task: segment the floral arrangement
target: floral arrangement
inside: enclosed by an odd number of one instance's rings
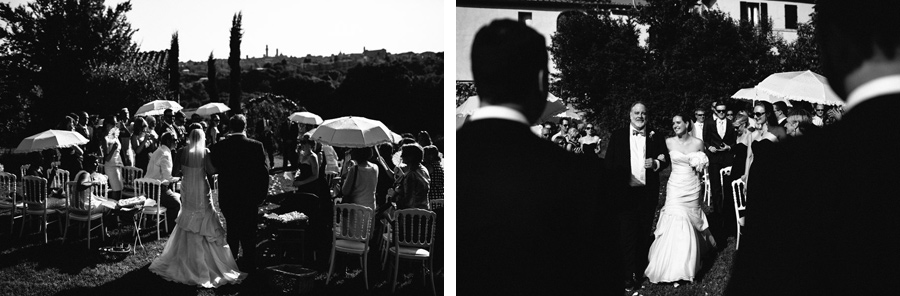
[[[705,153],[701,152],[695,152],[689,154],[689,165],[697,171],[699,172],[706,168],[709,162],[708,158]]]
[[[270,213],[263,216],[269,219],[278,220],[284,223],[293,221],[298,220],[305,220],[309,217],[302,213],[294,211],[280,215]]]
[[[138,196],[130,198],[122,199],[118,201],[118,205],[121,207],[128,207],[140,204],[142,204],[148,199],[144,196]]]
[[[294,172],[289,171],[279,174],[274,174],[269,176],[269,180],[268,195],[276,195],[296,190],[296,189],[292,184],[294,180]]]

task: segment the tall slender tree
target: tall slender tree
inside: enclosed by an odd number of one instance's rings
[[[212,51],[207,62],[207,75],[208,79],[207,81],[206,90],[211,102],[217,102],[219,101],[217,85],[217,70],[214,58]]]
[[[239,12],[234,15],[231,29],[230,42],[230,55],[228,61],[230,68],[230,91],[229,106],[234,113],[243,113],[241,106],[241,99],[242,95],[241,86],[240,50],[242,34],[241,24],[242,18],[242,12]]]
[[[169,73],[169,77],[168,88],[171,94],[171,98],[177,101],[180,99],[180,94],[181,88],[180,84],[179,59],[179,53],[178,32],[176,31],[172,36],[170,49],[169,51],[167,65]]]

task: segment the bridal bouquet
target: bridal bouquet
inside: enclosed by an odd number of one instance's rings
[[[696,170],[695,171],[700,172],[704,170],[709,162],[708,158],[705,153],[701,152],[694,152],[689,155],[689,165]]]

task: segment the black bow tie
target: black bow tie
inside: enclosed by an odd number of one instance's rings
[[[645,136],[644,132],[642,131],[634,130],[633,133],[633,135],[636,135]]]

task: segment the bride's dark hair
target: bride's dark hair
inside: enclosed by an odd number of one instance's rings
[[[688,112],[678,112],[671,118],[673,119],[676,117],[680,117],[687,125],[686,133],[691,133],[693,129],[693,124],[691,121],[690,113]],[[671,133],[671,136],[677,136],[674,131],[674,128]]]

